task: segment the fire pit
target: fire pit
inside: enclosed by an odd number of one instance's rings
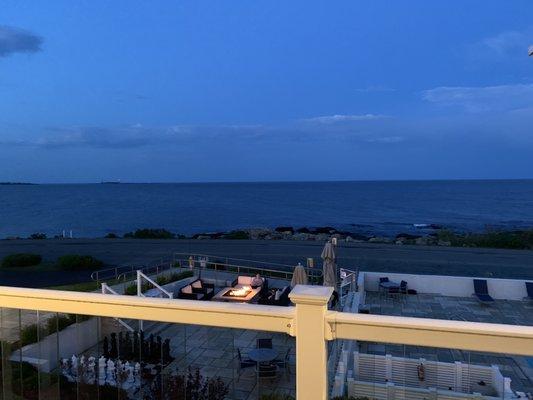
[[[249,286],[239,286],[235,287],[228,287],[224,288],[217,293],[212,299],[216,301],[241,302],[248,302],[252,300],[259,292],[261,288],[252,288]]]
[[[241,288],[234,288],[230,289],[223,294],[224,297],[240,297],[245,298],[252,292],[252,288],[248,286],[244,286]]]

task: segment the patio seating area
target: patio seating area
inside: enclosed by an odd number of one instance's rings
[[[175,296],[180,299],[230,302],[245,303],[253,303],[265,305],[284,306],[290,306],[289,296],[291,289],[289,282],[278,279],[268,279],[258,275],[254,276],[239,275],[232,281],[213,279],[208,272],[204,278],[195,280],[179,288]],[[272,283],[272,287],[268,286]]]

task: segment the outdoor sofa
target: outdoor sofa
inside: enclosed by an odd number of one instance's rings
[[[214,284],[207,283],[201,279],[198,279],[179,289],[177,298],[181,299],[198,300],[210,300],[214,295]]]
[[[258,304],[267,305],[282,306],[286,306],[290,305],[289,293],[291,292],[291,286],[287,286],[280,289],[274,289],[266,290],[262,296],[258,299]]]
[[[257,288],[257,286],[251,284],[254,277],[240,275],[232,282],[231,287],[236,288],[241,288],[244,286],[249,286],[253,289]],[[268,279],[261,277],[263,283],[260,290],[258,294],[259,296],[260,297],[264,295],[268,290]]]

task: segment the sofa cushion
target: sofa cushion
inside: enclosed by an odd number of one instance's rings
[[[199,280],[195,280],[197,281],[192,282],[192,284],[191,284],[193,288],[202,288],[202,282]]]
[[[239,276],[238,279],[237,283],[240,285],[246,285],[250,286],[253,278],[248,276]]]

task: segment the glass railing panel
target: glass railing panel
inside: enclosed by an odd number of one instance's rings
[[[237,376],[235,382],[234,398],[239,399],[285,398],[285,396],[295,397],[296,388],[295,339],[286,334],[247,330],[236,330],[234,335],[235,351],[237,360]]]
[[[530,358],[520,355],[467,351],[463,350],[347,340],[336,340],[335,346],[331,346],[330,356],[336,361],[328,366],[330,398],[343,395],[355,398],[398,400],[409,399],[440,399],[447,400],[471,398],[480,399],[502,399],[525,398],[533,392],[533,370]]]
[[[37,341],[34,346],[36,351],[37,359],[42,361],[35,363],[39,374],[38,386],[39,398],[56,399],[60,399],[60,377],[59,370],[56,366],[59,359],[59,338],[58,333],[64,328],[65,324],[71,324],[74,320],[75,316],[56,313],[37,312],[37,319],[36,324],[40,327],[37,331]]]

